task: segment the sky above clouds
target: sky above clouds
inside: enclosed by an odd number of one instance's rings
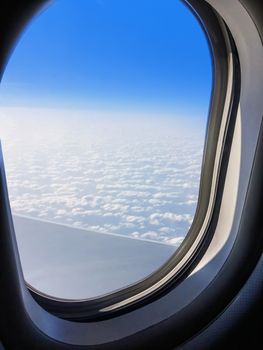
[[[113,233],[136,238],[153,240],[178,246],[186,235],[193,219],[197,203],[205,134],[212,84],[212,67],[210,54],[206,38],[197,20],[182,2],[173,0],[158,1],[146,0],[89,0],[57,0],[31,23],[21,37],[7,66],[0,88],[0,135],[2,142],[7,173],[11,205],[14,213],[79,227],[95,232]]]
[[[206,38],[198,21],[186,6],[180,0],[88,0],[57,0],[30,23],[22,35],[8,64],[0,90],[0,102],[5,105],[10,105],[70,107],[122,110],[158,111],[162,114],[171,112],[206,120],[209,104],[212,82],[211,58]]]

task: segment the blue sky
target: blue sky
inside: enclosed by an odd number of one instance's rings
[[[20,38],[7,66],[0,88],[0,105],[47,107],[83,108],[154,111],[180,114],[194,118],[207,118],[212,82],[212,63],[206,38],[197,20],[184,4],[177,0],[109,0],[58,0],[33,20]]]

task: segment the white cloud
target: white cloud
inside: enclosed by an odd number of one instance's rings
[[[184,237],[176,237],[174,238],[168,239],[167,238],[166,243],[174,245],[178,247],[183,241],[184,239]]]
[[[153,239],[158,239],[158,233],[154,231],[149,231],[147,232],[146,232],[140,235],[141,238],[155,240]]]

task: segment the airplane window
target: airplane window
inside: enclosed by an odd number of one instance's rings
[[[25,280],[31,288],[51,297],[71,300],[95,298],[129,286],[152,274],[174,254],[186,237],[194,218],[199,199],[199,187],[212,87],[212,62],[207,39],[197,19],[182,2],[171,0],[160,1],[144,0],[121,1],[89,0],[63,0],[54,2],[32,21],[18,42],[6,68],[0,88],[0,134],[6,169],[10,202]]]

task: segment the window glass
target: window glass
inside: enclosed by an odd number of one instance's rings
[[[36,289],[51,296],[70,299],[94,298],[135,283],[155,271],[173,254],[183,241],[191,225],[197,204],[205,135],[212,85],[212,69],[210,53],[206,38],[196,18],[182,2],[171,0],[109,0],[57,0],[33,20],[21,37],[7,66],[0,88],[0,133],[7,175],[9,194],[25,280]]]

